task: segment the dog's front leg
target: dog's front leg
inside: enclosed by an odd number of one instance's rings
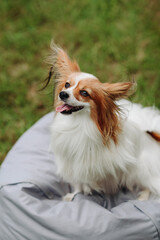
[[[71,193],[67,193],[63,198],[64,201],[72,201],[77,193],[79,193],[83,191],[82,186],[83,188],[83,184],[75,184],[74,187],[74,191]]]
[[[77,193],[83,193],[85,195],[91,195],[92,193],[92,191],[90,187],[88,186],[90,185],[84,184],[77,184],[75,185],[74,186],[74,192],[66,194],[63,198],[64,201],[72,201]]]
[[[147,200],[149,199],[150,193],[149,189],[144,189],[140,192],[139,192],[138,196],[138,200],[142,201]]]
[[[82,184],[82,191],[84,195],[92,195],[92,190],[88,184]]]

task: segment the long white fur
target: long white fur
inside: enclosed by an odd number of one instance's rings
[[[103,143],[101,135],[95,124],[92,120],[88,111],[81,110],[70,115],[64,115],[60,113],[57,113],[52,126],[52,145],[59,174],[69,183],[89,186],[92,189],[99,191],[103,190],[105,193],[115,192],[119,186],[125,186],[131,190],[136,186],[141,190],[146,189],[160,198],[160,143],[156,142],[152,137],[145,132],[146,130],[160,132],[160,112],[154,108],[142,108],[142,105],[134,104],[126,100],[122,100],[117,102],[125,115],[122,119],[122,132],[119,134],[117,146],[111,139],[107,147]]]

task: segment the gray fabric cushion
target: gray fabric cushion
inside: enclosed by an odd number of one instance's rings
[[[140,202],[136,200],[136,194],[123,190],[114,196],[105,196],[102,194],[94,193],[93,196],[85,196],[81,194],[77,194],[72,202],[63,202],[60,198],[71,190],[70,184],[65,183],[57,176],[55,163],[53,154],[49,152],[50,133],[49,129],[53,119],[53,113],[49,113],[41,119],[25,133],[17,142],[8,154],[0,170],[0,240],[65,240],[83,240],[108,240],[120,239],[127,240],[139,240],[160,239],[160,201],[155,200]]]

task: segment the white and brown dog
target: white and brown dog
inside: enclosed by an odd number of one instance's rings
[[[148,107],[143,109],[141,105],[131,103],[126,100],[121,100],[132,93],[133,88],[135,84],[130,82],[120,83],[101,83],[96,76],[87,73],[81,72],[77,63],[70,60],[67,54],[60,48],[52,44],[52,53],[50,59],[51,68],[54,72],[55,86],[55,103],[56,113],[52,128],[52,148],[54,152],[58,173],[63,179],[71,184],[75,186],[75,192],[65,195],[64,200],[71,200],[75,193],[80,192],[88,195],[92,190],[101,191],[107,194],[114,194],[120,187],[124,186],[132,191],[134,187],[138,187],[139,191],[139,199],[142,200],[148,199],[150,194],[160,197],[160,113],[157,109]],[[52,73],[51,71],[48,80],[51,78]]]

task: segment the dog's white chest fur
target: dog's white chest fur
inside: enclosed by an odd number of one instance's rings
[[[128,117],[122,123],[122,131],[119,135],[117,146],[111,139],[106,147],[102,141],[102,137],[95,124],[91,119],[89,114],[84,112],[65,116],[60,113],[57,114],[52,125],[52,137],[51,146],[55,155],[55,159],[59,175],[66,181],[72,184],[88,184],[91,188],[99,191],[102,190],[109,193],[112,193],[117,190],[118,186],[124,185],[131,189],[136,185],[140,188],[149,188],[154,193],[160,196],[160,144],[153,140],[149,135],[144,132],[145,129],[153,129],[160,117],[159,112],[157,112],[153,109],[148,109],[150,114],[146,116],[140,105],[133,104],[132,109],[128,109]],[[142,123],[145,117],[150,118],[147,124]],[[126,101],[123,103],[127,104],[130,103]]]
[[[83,114],[74,114],[66,116],[61,114],[57,114],[57,115],[52,126],[52,140],[55,157],[58,170],[58,172],[63,178],[69,182],[88,181],[88,176],[95,174],[90,172],[92,167],[95,170],[95,165],[98,160],[97,158],[100,151],[103,151],[103,147],[101,137],[99,131],[95,127],[93,122]]]
[[[137,142],[139,141],[139,136],[136,132],[135,126],[129,126],[126,121],[125,126],[125,135],[123,132],[119,137],[119,143],[117,146],[111,139],[107,147],[103,144],[102,137],[95,124],[87,113],[82,113],[65,116],[59,113],[55,118],[52,127],[52,148],[54,152],[59,175],[63,177],[67,181],[75,184],[82,183],[87,184],[95,190],[102,190],[108,192],[114,192],[119,184],[127,183],[125,181],[133,182],[128,178],[134,178],[128,174],[130,168],[135,168],[138,154]]]

